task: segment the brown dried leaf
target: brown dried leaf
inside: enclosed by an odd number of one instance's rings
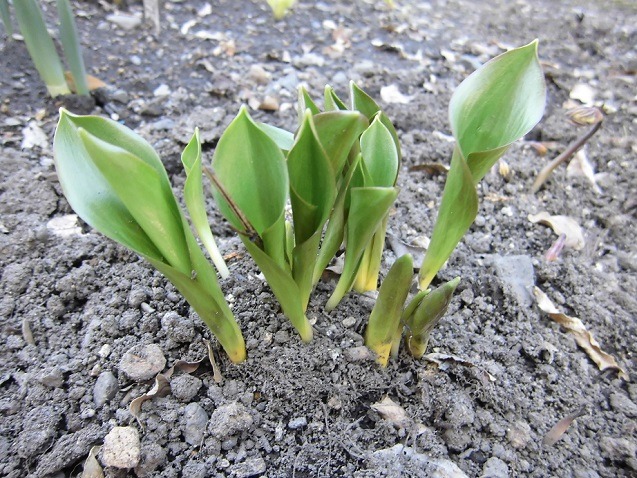
[[[578,223],[571,217],[559,215],[553,216],[545,211],[539,213],[534,215],[529,215],[528,218],[531,222],[544,224],[550,226],[557,235],[565,234],[566,236],[565,247],[571,248],[575,250],[581,250],[585,245],[585,241],[582,229]]]
[[[409,168],[409,172],[423,171],[428,174],[433,176],[435,175],[448,173],[449,167],[445,164],[429,162],[427,163],[418,164]]]
[[[585,414],[585,409],[582,408],[562,419],[557,422],[545,436],[542,442],[544,446],[550,446],[554,445],[558,441],[559,441],[575,419]]]
[[[559,311],[545,293],[537,287],[534,287],[534,293],[539,308],[546,313],[556,322],[564,327],[570,333],[574,336],[576,342],[597,365],[600,370],[617,370],[619,377],[627,381],[629,380],[629,376],[623,368],[618,365],[614,357],[603,351],[595,338],[586,328],[582,321],[578,318],[567,316]]]
[[[382,418],[391,422],[397,429],[407,429],[411,428],[413,424],[413,420],[408,416],[403,408],[387,396],[382,399],[382,400],[371,405],[372,410],[376,411]]]

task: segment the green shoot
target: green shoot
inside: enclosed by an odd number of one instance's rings
[[[397,350],[394,344],[400,341],[402,333],[402,325],[401,320],[403,305],[406,301],[413,276],[413,263],[412,256],[408,254],[400,257],[392,266],[381,286],[378,298],[370,316],[365,336],[365,345],[377,354],[377,363],[384,367],[387,365],[392,349]]]
[[[477,184],[514,141],[525,135],[541,119],[544,109],[546,93],[544,78],[537,54],[537,40],[527,45],[502,54],[488,62],[463,81],[453,94],[449,109],[450,120],[453,134],[457,142],[453,155],[437,219],[430,244],[420,270],[419,281],[421,290],[425,290],[451,254],[476,217],[478,208]]]
[[[184,296],[217,338],[234,363],[244,361],[246,354],[244,340],[232,313],[219,287],[214,270],[201,251],[172,192],[166,171],[153,148],[139,136],[116,122],[96,116],[78,116],[62,109],[54,140],[54,152],[56,168],[63,191],[70,205],[81,218],[101,233],[139,254],[167,277]]]
[[[431,331],[445,314],[457,285],[459,284],[460,278],[458,277],[446,283],[431,291],[422,291],[414,297],[405,310],[402,319],[407,331],[406,340],[406,344],[411,355],[419,359],[424,355],[428,344]]]
[[[267,0],[267,2],[271,8],[274,16],[277,20],[282,18],[286,15],[288,10],[296,3],[296,0]]]
[[[65,57],[68,63],[74,82],[77,95],[88,95],[89,91],[85,67],[76,26],[72,9],[69,0],[58,0],[57,5],[60,24],[60,38],[64,52]]]
[[[2,20],[5,29],[9,38],[11,38],[13,34],[13,26],[11,20],[9,9],[8,0],[0,0],[0,17]]]
[[[36,0],[21,0],[14,2],[15,14],[28,51],[40,76],[44,82],[51,97],[71,94],[65,79],[62,63],[53,42],[47,30],[40,7]]]

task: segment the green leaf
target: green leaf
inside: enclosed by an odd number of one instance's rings
[[[344,103],[336,94],[331,86],[327,85],[326,84],[324,92],[324,101],[325,111],[347,111],[348,109]]]
[[[313,285],[317,284],[323,272],[338,250],[343,242],[346,219],[346,200],[349,195],[350,184],[355,171],[358,169],[357,165],[361,160],[360,153],[351,164],[341,182],[330,218],[326,228],[324,239],[321,245],[315,267],[313,277]]]
[[[461,83],[452,96],[449,112],[453,133],[457,141],[438,216],[430,244],[420,270],[419,279],[421,289],[426,289],[477,216],[478,200],[475,186],[506,151],[511,144],[532,129],[541,118],[544,108],[546,93],[544,78],[537,55],[537,40],[527,45],[507,52],[486,63]]]
[[[288,179],[285,158],[276,143],[252,120],[244,106],[222,135],[215,151],[213,159],[213,165],[217,178],[233,202],[249,222],[251,227],[263,238],[265,231],[270,229],[275,223],[279,223],[283,215],[288,193]],[[231,224],[238,230],[246,233],[250,232],[235,214],[221,192],[215,188],[213,193],[222,213]],[[282,255],[284,247],[282,241],[281,247]]]
[[[351,150],[362,133],[368,127],[368,122],[366,118],[358,112],[340,111],[334,111],[317,114],[313,117],[316,133],[329,159],[336,177],[338,177],[342,172]]]
[[[453,294],[459,283],[460,278],[458,277],[425,294],[419,294],[414,298],[405,311],[403,318],[407,331],[406,343],[410,352],[414,357],[419,358],[425,353],[428,343],[431,331],[438,323],[447,311],[449,305]]]
[[[78,215],[97,230],[141,255],[165,275],[180,291],[216,336],[233,361],[238,362],[245,358],[245,346],[239,329],[218,285],[215,272],[203,255],[174,197],[163,165],[150,145],[133,132],[113,121],[93,116],[76,116],[62,109],[54,140],[54,157],[59,180],[68,201]]]
[[[289,177],[296,242],[300,243],[305,241],[324,225],[332,209],[336,195],[335,176],[330,162],[317,136],[310,111],[308,110],[297,136],[296,141],[287,158],[287,164]]]
[[[66,59],[68,63],[74,81],[77,94],[82,95],[89,95],[89,90],[87,82],[86,71],[82,54],[79,37],[72,9],[69,0],[57,0],[58,15],[60,23],[60,38]]]
[[[374,307],[370,316],[365,335],[365,345],[377,354],[377,363],[384,367],[387,365],[393,344],[399,339],[402,329],[401,320],[402,310],[410,288],[413,275],[413,263],[412,256],[408,254],[400,257],[392,266],[382,284]]]
[[[78,133],[86,151],[95,165],[133,217],[160,251],[166,262],[185,274],[191,273],[192,268],[181,222],[181,215],[172,192],[170,184],[148,164],[130,152],[99,139],[80,127]]]
[[[242,240],[248,251],[255,261],[257,265],[264,275],[273,292],[281,306],[283,312],[299,333],[303,341],[307,342],[311,341],[313,334],[312,328],[304,312],[304,308],[301,299],[301,293],[288,268],[283,267],[266,254],[266,253],[244,236],[242,236]]]
[[[79,117],[61,108],[60,118],[54,139],[54,153],[56,169],[63,192],[72,208],[83,220],[108,237],[145,256],[159,261],[163,260],[162,255],[151,239],[135,220],[131,213],[92,160],[79,134],[79,128],[95,133],[108,125],[109,120],[96,117]]]
[[[449,116],[453,134],[457,141],[463,157],[467,160],[476,184],[504,152],[498,150],[509,145],[529,132],[542,119],[546,98],[546,90],[543,73],[537,55],[537,40],[527,45],[511,50],[487,62],[462,82],[453,94],[449,108]],[[485,152],[494,150],[498,152],[485,158]],[[479,154],[479,158],[472,158],[473,154]]]
[[[14,2],[14,8],[19,27],[32,60],[51,97],[71,94],[65,79],[62,64],[53,42],[47,30],[41,10],[36,0],[20,0]]]
[[[346,225],[347,242],[345,254],[345,261],[342,274],[336,287],[326,306],[326,310],[332,310],[352,287],[364,250],[370,242],[374,234],[379,228],[383,220],[396,198],[399,191],[395,188],[352,188],[350,207]]]
[[[280,149],[286,152],[290,150],[294,143],[294,134],[283,129],[272,126],[265,123],[257,123],[257,126],[271,138],[276,144]]]
[[[184,199],[193,225],[202,243],[208,252],[221,277],[225,278],[229,276],[229,271],[225,262],[217,246],[210,227],[206,210],[203,192],[203,182],[201,148],[198,128],[186,147],[183,152],[181,158],[187,176],[184,187]]]
[[[371,180],[369,186],[380,187],[391,187],[395,185],[398,174],[399,158],[391,133],[382,123],[379,115],[374,118],[371,124],[363,133],[360,138],[361,152],[366,170]]]
[[[303,123],[305,115],[306,110],[310,110],[311,114],[314,115],[319,114],[321,111],[315,103],[305,88],[302,84],[298,89],[297,110],[299,127]]]

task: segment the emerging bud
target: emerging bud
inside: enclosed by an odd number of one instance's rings
[[[596,124],[602,121],[604,116],[600,109],[596,107],[581,106],[569,110],[567,113],[568,118],[573,122],[578,125],[591,125]]]

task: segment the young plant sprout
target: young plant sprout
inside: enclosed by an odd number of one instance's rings
[[[52,39],[47,29],[42,12],[37,0],[22,0],[12,2],[19,27],[32,60],[51,97],[72,93],[65,77],[63,66]],[[60,23],[60,36],[62,45],[71,73],[75,90],[80,95],[89,95],[86,73],[76,26],[69,0],[57,0],[58,15]],[[12,29],[7,1],[0,0],[0,12],[7,32],[11,35]]]
[[[394,307],[385,305],[399,297],[406,297],[410,286],[411,271],[404,265],[410,261],[401,256],[392,267],[380,290],[366,333],[366,344],[378,354],[379,363],[386,366],[389,352],[397,353],[402,330],[406,329],[406,344],[409,351],[415,358],[420,358],[426,350],[431,330],[443,316],[460,279],[456,278],[431,291],[427,288],[475,219],[478,207],[477,184],[511,145],[534,127],[543,115],[546,93],[544,78],[537,55],[537,40],[527,45],[507,52],[489,61],[464,80],[453,94],[449,109],[450,122],[456,142],[434,231],[420,270],[419,279],[420,292],[413,297],[404,310],[401,321],[396,323]],[[384,321],[376,320],[377,316],[385,317]],[[393,337],[392,344],[387,343]]]
[[[116,122],[96,116],[78,116],[62,109],[54,140],[55,165],[61,186],[70,205],[82,219],[103,234],[139,254],[168,278],[183,295],[218,339],[232,361],[236,363],[243,361],[246,355],[244,340],[232,313],[218,284],[215,271],[202,253],[174,196],[165,170],[157,154],[149,144],[139,136]],[[184,162],[189,170],[189,176],[194,177],[201,161],[198,135],[196,132],[184,153]],[[195,223],[202,219],[198,216],[201,204],[194,208],[192,204],[204,199],[186,183],[186,202]],[[202,227],[199,222],[196,227],[201,235]]]

